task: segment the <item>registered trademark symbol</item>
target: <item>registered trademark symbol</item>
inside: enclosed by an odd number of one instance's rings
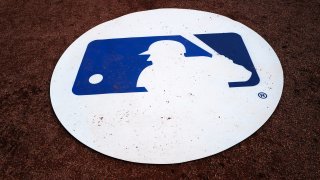
[[[258,94],[259,98],[264,99],[268,98],[267,97],[267,94],[263,92],[259,92]]]

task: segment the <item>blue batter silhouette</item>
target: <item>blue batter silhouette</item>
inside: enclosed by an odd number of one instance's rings
[[[148,59],[150,55],[144,54],[140,54],[147,50],[154,43],[158,41],[169,40],[178,42],[184,45],[186,51],[184,54],[185,57],[212,57],[212,55],[187,39],[179,35],[174,36],[163,36],[141,37],[125,38],[98,40],[90,42],[87,48],[83,58],[73,86],[72,91],[75,95],[90,95],[99,94],[122,93],[143,92],[147,92],[146,87],[138,87],[137,84],[138,79],[141,73],[144,69],[153,64]],[[220,54],[228,58],[233,60],[233,63],[243,66],[247,70],[251,72],[251,76],[249,80],[236,82],[228,82],[230,88],[235,87],[244,87],[257,85],[260,80],[255,68],[240,35],[233,33],[221,33],[219,34],[199,34],[193,35],[196,37]],[[97,83],[92,83],[89,79],[98,75],[103,79]]]

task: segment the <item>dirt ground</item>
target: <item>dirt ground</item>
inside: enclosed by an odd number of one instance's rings
[[[201,1],[131,1],[110,1],[96,0],[70,1],[54,0],[50,1],[40,0],[0,0],[0,42],[1,46],[0,73],[0,178],[38,179],[83,178],[113,179],[136,178],[159,179],[166,178],[179,179],[259,179],[320,179],[320,102],[319,89],[320,79],[319,27],[320,1],[296,0],[281,1],[275,0],[257,1],[242,0],[230,2],[205,0]],[[190,8],[221,14],[249,26],[265,38],[275,50],[282,64],[285,80],[283,95],[278,107],[267,123],[252,136],[239,144],[219,154],[199,160],[175,165],[154,165],[136,164],[115,159],[98,153],[82,144],[70,135],[60,124],[51,107],[49,93],[50,80],[54,68],[61,55],[75,39],[91,28],[101,23],[132,12],[165,7]]]

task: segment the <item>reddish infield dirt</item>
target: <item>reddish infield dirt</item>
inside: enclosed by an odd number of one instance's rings
[[[320,104],[319,87],[320,83],[319,50],[320,43],[319,28],[320,1],[280,1],[276,0],[260,1],[238,1],[230,2],[205,0],[201,1],[105,1],[88,0],[84,1],[38,0],[0,0],[0,41],[1,45],[0,76],[0,118],[0,178],[42,179],[47,178],[102,178],[106,179],[125,178],[137,178],[158,179],[162,178],[183,179],[231,179],[235,178],[248,179],[320,179]],[[165,7],[170,7],[196,9],[220,14],[229,17],[246,25],[253,29],[265,38],[275,50],[283,66],[285,81],[283,96],[278,107],[266,124],[253,135],[239,144],[219,154],[199,160],[175,165],[151,165],[131,163],[115,159],[98,153],[82,144],[70,135],[62,126],[52,110],[49,94],[50,79],[55,66],[61,55],[75,39],[91,28],[101,23],[132,12]]]

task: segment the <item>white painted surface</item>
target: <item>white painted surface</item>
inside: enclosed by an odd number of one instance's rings
[[[77,39],[64,53],[57,64],[52,77],[50,91],[52,105],[58,118],[65,128],[76,138],[89,147],[109,156],[133,162],[159,164],[179,163],[202,158],[218,153],[242,141],[259,129],[268,119],[276,108],[281,96],[283,85],[283,73],[278,57],[266,41],[251,29],[228,18],[216,14],[193,10],[175,9],[160,9],[130,14],[99,25],[90,30]],[[241,35],[260,78],[260,83],[254,87],[229,88],[227,82],[234,80],[247,80],[250,76],[250,72],[221,55],[213,56],[213,63],[208,62],[208,58],[202,57],[192,64],[188,64],[184,61],[185,57],[177,56],[173,50],[179,48],[177,44],[168,49],[160,43],[157,49],[161,52],[159,57],[166,59],[176,60],[174,65],[162,62],[154,62],[141,73],[138,82],[138,86],[147,87],[148,93],[127,93],[80,96],[74,95],[71,90],[84,53],[88,44],[93,40],[132,37],[172,35],[184,35],[187,39],[190,34],[221,33],[234,32]],[[200,42],[194,41],[197,45],[212,53],[216,52]],[[258,97],[259,92],[266,92],[268,96],[265,100]],[[97,76],[90,80],[92,84],[97,83],[103,79]],[[152,54],[149,59],[150,61],[157,54]]]

